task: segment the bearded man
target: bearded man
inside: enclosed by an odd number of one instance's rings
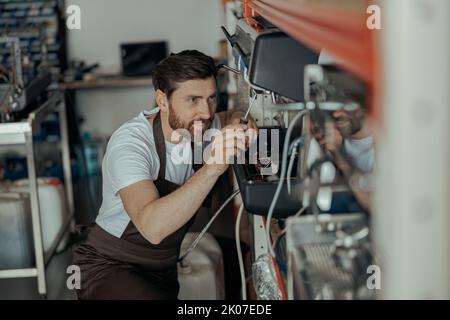
[[[95,225],[89,233],[87,240],[75,250],[74,263],[81,269],[81,289],[77,290],[78,299],[176,299],[179,291],[176,263],[179,257],[181,243],[197,212],[217,180],[227,169],[231,159],[247,148],[249,143],[233,143],[242,136],[242,130],[256,129],[255,123],[250,117],[248,125],[239,124],[241,114],[225,112],[215,114],[217,90],[216,79],[217,69],[212,58],[194,50],[188,50],[170,56],[158,64],[152,77],[157,107],[148,112],[142,112],[115,131],[108,144],[102,165],[103,188],[103,199]],[[197,166],[191,161],[174,161],[173,150],[178,143],[184,143],[179,139],[173,140],[174,131],[179,129],[193,133],[197,130],[217,129],[222,133],[216,137],[210,146],[212,151],[210,157]]]

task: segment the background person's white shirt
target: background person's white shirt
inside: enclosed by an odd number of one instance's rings
[[[344,151],[351,165],[358,169],[364,173],[370,173],[373,171],[375,163],[375,154],[373,137],[369,135],[369,137],[361,139],[344,139]]]

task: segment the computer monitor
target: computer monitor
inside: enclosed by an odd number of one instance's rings
[[[126,76],[150,76],[158,63],[168,56],[168,46],[166,41],[159,41],[157,42],[127,43],[121,44],[122,74]]]

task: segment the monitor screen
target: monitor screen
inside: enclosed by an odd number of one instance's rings
[[[159,62],[168,56],[168,49],[167,42],[163,41],[158,42],[128,43],[121,44],[121,50],[122,72],[124,76],[150,76],[158,63]]]

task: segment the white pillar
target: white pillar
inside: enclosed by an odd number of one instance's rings
[[[375,238],[381,258],[382,291],[381,298],[392,299],[450,299],[450,293],[450,13],[450,0],[384,0],[382,4],[382,54],[383,96],[377,150],[377,180],[374,217]]]

